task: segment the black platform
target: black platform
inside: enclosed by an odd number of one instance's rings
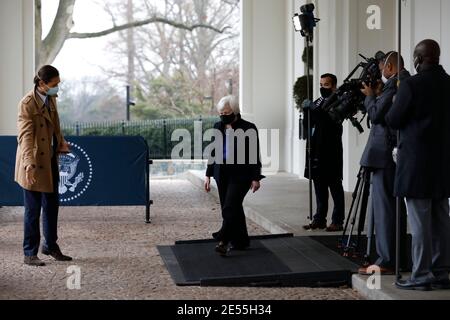
[[[216,242],[212,240],[202,240],[182,242],[178,242],[173,246],[162,246],[158,247],[161,256],[175,283],[181,286],[246,286],[329,287],[347,285],[351,284],[351,275],[358,270],[358,265],[334,252],[319,242],[309,237],[295,237],[287,235],[253,237],[250,250],[243,251],[230,251],[227,257],[220,257],[214,250]]]

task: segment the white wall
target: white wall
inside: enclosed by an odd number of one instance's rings
[[[0,135],[16,135],[17,104],[24,95],[27,91],[31,90],[34,71],[34,4],[33,0],[0,0],[0,41],[1,45],[0,56],[1,69],[0,76]]]
[[[402,53],[405,59],[405,63],[411,72],[414,70],[413,61],[413,52],[416,45],[421,41],[428,38],[434,39],[440,43],[442,52],[441,59],[441,63],[448,73],[450,70],[450,1],[446,0],[407,0],[402,2]]]

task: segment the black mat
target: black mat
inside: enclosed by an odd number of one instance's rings
[[[213,246],[207,243],[192,245],[175,245],[172,250],[178,261],[182,266],[186,281],[190,282],[204,278],[218,278],[239,276],[262,275],[273,273],[286,273],[291,271],[276,255],[264,246],[260,240],[253,240],[251,248],[245,251],[236,251],[226,257],[227,258],[219,257],[217,253],[213,251]]]
[[[174,281],[178,285],[227,286],[299,286],[318,287],[337,286],[349,284],[351,280],[351,274],[357,270],[358,266],[320,243],[308,237],[294,237],[290,235],[253,237],[251,244],[251,249],[244,251],[231,251],[227,257],[221,257],[214,252],[215,240],[204,240],[181,242],[173,246],[162,246],[158,248],[162,258]]]

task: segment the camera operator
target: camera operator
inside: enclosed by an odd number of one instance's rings
[[[311,141],[306,141],[311,150],[311,178],[309,175],[308,161],[306,161],[305,177],[309,179],[313,179],[316,197],[317,211],[311,224],[303,227],[307,230],[324,229],[329,232],[342,231],[345,214],[344,190],[342,185],[343,173],[343,152],[342,139],[343,129],[342,124],[338,124],[330,118],[329,114],[320,108],[337,89],[337,77],[332,74],[325,74],[321,76],[320,85],[321,97],[313,103],[311,100],[305,100],[302,107],[306,110],[310,107],[311,121]],[[334,203],[334,208],[332,216],[332,222],[327,228],[327,218],[329,190],[330,190]],[[308,118],[308,113],[305,111],[304,128],[307,128]],[[309,155],[307,150],[307,160]]]
[[[403,58],[400,67],[398,63],[398,52],[388,52],[380,62],[380,68],[382,79],[376,88],[369,87],[364,82],[362,91],[366,96],[364,106],[372,126],[367,144],[359,164],[372,173],[372,206],[376,237],[376,249],[379,257],[375,264],[380,269],[381,275],[394,274],[395,260],[395,234],[396,200],[394,196],[394,180],[396,167],[392,157],[392,152],[395,146],[396,133],[387,126],[384,119],[388,111],[392,108],[393,100],[397,90],[398,71],[401,70],[400,77],[405,78],[410,76],[403,66]],[[366,275],[371,274],[367,268],[361,268],[358,273]]]
[[[413,271],[410,279],[396,281],[396,286],[401,289],[411,290],[450,289],[449,271],[450,267],[450,220],[449,215],[450,179],[450,108],[450,77],[439,63],[440,59],[440,46],[435,40],[424,40],[416,46],[414,54],[414,64],[418,74],[402,82],[393,107],[386,116],[386,121],[389,126],[400,131],[395,182],[395,196],[406,198],[408,217],[412,238]]]

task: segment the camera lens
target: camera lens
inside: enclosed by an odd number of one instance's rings
[[[307,4],[300,7],[300,11],[304,13],[309,13],[314,11],[315,9],[315,8],[314,4],[310,3],[311,4]]]

